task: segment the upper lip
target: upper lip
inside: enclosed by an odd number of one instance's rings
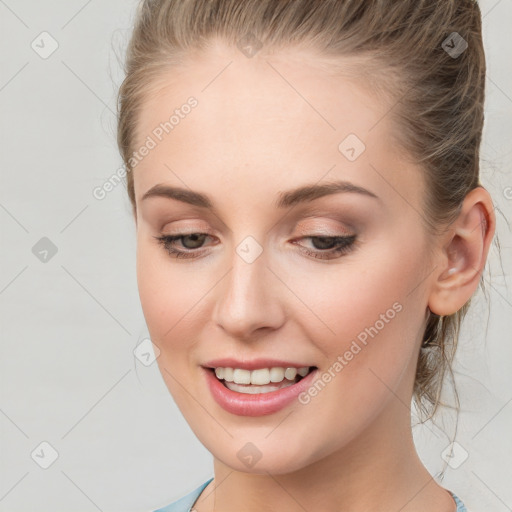
[[[206,368],[216,368],[221,367],[226,368],[236,368],[249,370],[253,370],[263,368],[268,368],[279,367],[290,368],[288,367],[296,368],[309,367],[313,365],[274,359],[258,358],[253,360],[239,361],[232,358],[222,358],[209,361],[201,365]]]

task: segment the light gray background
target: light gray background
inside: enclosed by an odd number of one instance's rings
[[[134,357],[134,348],[148,335],[139,303],[135,272],[135,230],[123,183],[99,201],[91,193],[122,166],[115,142],[115,95],[122,76],[119,63],[129,36],[135,2],[123,0],[0,0],[0,115],[1,165],[0,211],[1,233],[0,287],[1,328],[0,393],[0,512],[42,511],[149,511],[175,500],[213,475],[212,457],[194,436],[168,392],[155,363],[147,367]],[[482,147],[482,180],[495,199],[504,270],[500,265],[493,245],[489,269],[485,274],[488,300],[480,291],[463,329],[457,367],[457,381],[462,404],[455,455],[447,469],[443,484],[464,498],[470,510],[512,511],[512,443],[510,433],[512,422],[512,361],[511,234],[505,218],[512,219],[512,107],[511,38],[512,1],[482,0],[488,68],[485,138]],[[451,416],[446,414],[445,420],[414,429],[421,457],[434,475],[443,467],[442,453],[450,443]],[[43,263],[31,250],[45,236],[57,247],[57,253]],[[40,53],[51,48],[49,36],[39,36],[45,30],[58,44],[58,49],[45,60],[30,46],[34,40]],[[58,451],[58,459],[46,470],[37,465],[51,454],[44,441]],[[488,303],[492,310],[486,335]]]

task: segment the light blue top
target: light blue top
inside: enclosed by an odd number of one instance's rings
[[[155,512],[191,512],[191,509],[197,499],[203,490],[213,479],[212,477],[193,491],[174,502],[164,507],[154,511]]]
[[[204,489],[213,479],[212,477],[193,491],[176,501],[164,507],[152,512],[193,512],[192,507],[199,496]],[[457,507],[456,512],[467,512],[466,508],[460,499],[453,493],[449,491],[453,497]]]

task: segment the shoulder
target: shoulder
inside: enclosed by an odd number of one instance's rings
[[[152,512],[190,512],[190,509],[199,496],[203,490],[214,478],[212,477],[191,492],[170,504]]]
[[[464,504],[463,503],[453,492],[449,491],[453,498],[457,506],[456,512],[468,512]]]

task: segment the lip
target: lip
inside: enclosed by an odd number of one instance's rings
[[[297,368],[315,366],[309,363],[304,364],[274,359],[260,358],[249,361],[238,361],[232,358],[222,358],[218,359],[212,360],[202,365],[205,368],[212,368],[223,367],[236,368],[248,370],[253,370],[263,368],[283,367],[286,368],[290,367]]]
[[[206,383],[215,401],[224,409],[228,412],[240,416],[250,416],[252,417],[272,414],[286,407],[296,400],[298,396],[308,388],[316,377],[318,373],[318,368],[316,368],[298,382],[282,389],[266,393],[256,394],[245,394],[236,392],[229,389],[215,376],[214,370],[208,368],[202,367],[202,371],[205,376]]]

